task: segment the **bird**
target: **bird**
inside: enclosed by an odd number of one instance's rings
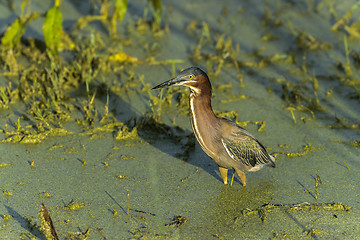
[[[249,171],[252,172],[260,170],[264,166],[275,167],[275,158],[268,153],[266,149],[255,136],[229,119],[223,118],[216,116],[212,108],[211,102],[212,94],[212,87],[208,75],[201,69],[197,67],[189,67],[180,72],[177,76],[154,87],[151,89],[158,89],[171,86],[185,86],[190,88],[190,119],[193,132],[199,144],[205,153],[218,165],[219,171],[225,185],[228,184],[228,169],[234,169],[244,187],[246,186],[246,179],[245,172]]]

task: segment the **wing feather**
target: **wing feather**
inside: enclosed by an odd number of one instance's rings
[[[275,165],[270,156],[267,152],[263,145],[252,135],[243,128],[238,127],[232,131],[229,137],[225,137],[221,139],[224,146],[226,150],[230,157],[237,161],[241,161],[245,165],[254,167],[257,165],[262,165],[269,164],[275,167]]]

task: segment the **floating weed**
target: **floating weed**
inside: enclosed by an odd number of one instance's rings
[[[126,179],[127,180],[131,179],[130,178],[130,177],[123,175],[119,175],[115,177],[122,180]]]
[[[353,73],[351,69],[350,61],[349,57],[350,51],[348,44],[347,37],[348,36],[344,35],[344,41],[345,55],[346,59],[345,70],[345,75],[348,79],[349,78],[353,76]]]
[[[151,4],[156,25],[158,26],[156,27],[160,27],[161,22],[162,8],[162,0],[148,0]]]
[[[342,25],[343,26],[346,26],[352,17],[353,16],[353,12],[360,6],[360,2],[354,4],[348,12],[334,24],[331,28],[332,31],[336,31],[341,30]]]
[[[350,169],[350,168],[346,161],[344,163],[346,166],[349,171]]]
[[[27,13],[23,13],[25,12],[25,7],[26,3],[28,6],[28,10],[30,10],[31,1],[24,1],[21,5],[21,12],[20,17],[17,18],[7,29],[1,40],[1,45],[5,47],[5,48],[9,48],[11,49],[15,47],[16,47],[16,45],[20,43],[21,38],[25,32],[28,24],[40,17],[40,14],[37,12],[33,12],[27,11]]]
[[[167,226],[175,226],[175,230],[176,229],[181,226],[187,222],[187,218],[182,216],[176,216],[172,218],[170,223],[164,225]]]
[[[4,222],[5,221],[9,221],[12,217],[11,215],[7,214],[2,214]]]
[[[246,99],[250,99],[251,97],[241,94],[242,95],[232,96],[231,97],[231,98],[225,100],[221,100],[220,103],[221,104],[225,104],[237,101],[245,100]]]
[[[312,146],[309,142],[309,144],[305,145],[302,150],[302,152],[293,153],[287,152],[278,152],[273,155],[275,156],[279,154],[283,154],[287,156],[288,157],[296,157],[303,156],[309,153],[314,150],[324,150],[321,148],[316,147]]]
[[[135,157],[131,155],[122,155],[120,158],[120,160],[131,160],[135,159]]]
[[[115,139],[118,140],[139,140],[139,137],[138,132],[136,127],[135,126],[132,130],[128,130],[130,129],[126,126],[124,124],[122,127],[118,129],[117,133],[115,135]]]
[[[213,235],[219,239],[223,239],[223,237],[218,234]]]
[[[115,209],[113,209],[113,216],[116,217],[118,216],[118,211]]]
[[[251,123],[255,124],[259,126],[258,131],[260,132],[264,131],[266,124],[266,122],[264,121],[250,121],[252,120],[246,121],[240,121],[238,120],[239,116],[237,112],[233,110],[234,111],[227,111],[229,112],[221,111],[214,111],[217,116],[234,120],[238,125],[244,128],[246,128],[249,123]]]
[[[38,133],[36,130],[31,130],[27,128],[32,127],[28,125],[26,129],[24,129],[20,131],[5,131],[6,138],[0,141],[0,142],[5,143],[15,143],[32,144],[36,144],[40,143],[44,140],[49,137],[56,136],[64,136],[73,134],[73,132],[71,132],[65,129],[61,128],[51,128],[53,129],[43,131]]]
[[[12,196],[13,194],[13,193],[8,191],[3,188],[1,188],[2,191],[4,196]]]
[[[13,85],[11,81],[7,84],[6,88],[5,86],[1,86],[0,89],[0,109],[9,109],[10,106],[8,105],[15,103],[19,98],[19,89],[15,88],[14,90]]]
[[[108,57],[110,61],[114,61],[122,63],[144,63],[146,62],[142,61],[135,57],[129,56],[131,55],[124,53],[126,52],[119,52],[117,53]]]
[[[44,204],[43,202],[41,205],[41,208],[39,212],[39,217],[41,221],[41,224],[40,229],[44,234],[47,240],[57,240],[59,239],[57,235],[56,231],[49,213],[47,209]]]
[[[313,92],[315,97],[315,101],[313,101],[313,104],[315,104],[317,110],[318,109],[325,110],[324,108],[320,106],[320,100],[319,102],[318,92],[319,86],[317,78],[314,76],[315,77],[310,77],[310,81],[312,81],[313,88]]]
[[[127,11],[128,1],[129,0],[115,0],[115,6],[113,14],[110,21],[110,36],[117,36],[117,29],[118,23],[121,23]]]
[[[85,159],[86,158],[81,158],[80,161],[81,162],[83,166],[87,165],[87,163]]]
[[[291,147],[287,144],[279,144],[278,146],[281,148],[289,149],[287,148]]]
[[[316,174],[315,181],[315,193],[314,195],[316,200],[318,197],[319,193],[318,188],[321,183],[322,185],[322,180],[320,178],[319,174]]]
[[[297,46],[299,49],[304,50],[316,51],[317,50],[328,50],[332,48],[332,45],[329,43],[324,43],[320,40],[307,33],[303,32],[299,32],[296,38]]]
[[[114,153],[109,153],[106,157],[105,159],[108,160],[114,159],[116,156]]]
[[[48,148],[48,151],[52,151],[60,148],[63,148],[65,146],[63,144],[59,143],[60,144],[56,144]]]
[[[82,202],[71,200],[69,203],[62,207],[59,208],[61,209],[73,211],[76,211],[81,209],[87,205],[87,203],[83,202]]]
[[[72,146],[65,149],[64,148],[64,153],[69,154],[73,154],[82,152],[86,150],[85,146],[81,144],[79,147]]]
[[[55,6],[47,11],[43,26],[43,31],[45,43],[47,47],[52,53],[57,54],[59,50],[59,47],[63,32],[62,25],[62,14],[59,7],[60,3],[60,1],[56,1]]]
[[[129,216],[129,213],[130,208],[129,204],[130,206],[129,199],[129,191],[127,188],[126,192],[127,198],[127,216]]]
[[[237,76],[241,87],[244,86],[242,74],[240,70],[241,63],[237,60],[236,56],[240,51],[239,43],[234,46],[232,38],[230,37],[225,38],[225,35],[223,34],[216,40],[211,38],[216,35],[212,33],[210,26],[205,22],[201,22],[201,27],[197,23],[197,21],[193,21],[187,26],[186,31],[193,36],[194,34],[199,36],[198,44],[191,54],[190,58],[196,61],[201,61],[206,60],[209,66],[215,65],[217,66],[214,75],[218,76],[222,68],[229,65],[233,66],[237,72]],[[211,47],[215,49],[215,52],[209,53],[202,51],[203,47],[211,44]],[[209,74],[211,74],[211,68],[209,68]],[[202,31],[198,31],[199,28]],[[213,46],[214,42],[216,46]]]
[[[186,181],[196,174],[198,174],[200,172],[198,168],[196,168],[196,170],[191,174],[186,177],[181,179],[180,182],[185,182]]]
[[[347,120],[348,119],[341,119],[335,116],[335,123],[327,125],[328,128],[333,129],[360,129],[360,124],[346,124]]]
[[[270,213],[291,212],[306,212],[319,210],[336,211],[344,211],[348,212],[353,208],[349,205],[347,205],[340,203],[317,203],[311,204],[313,203],[303,202],[305,203],[295,204],[266,204],[255,210],[247,209],[242,210],[242,214],[245,216],[254,215],[258,215],[262,221],[267,220],[263,216],[264,213]]]
[[[360,147],[360,140],[344,141],[342,141],[330,139],[331,142],[341,143],[344,144],[354,147]]]
[[[237,121],[236,122],[237,124],[245,128],[249,123],[251,123],[255,124],[259,126],[258,128],[258,132],[263,132],[265,128],[266,124],[266,122],[264,121],[239,121],[241,122]]]
[[[0,163],[0,168],[5,167],[11,166],[14,164],[6,163]]]
[[[314,112],[307,107],[303,105],[300,105],[296,106],[290,106],[284,109],[290,111],[292,118],[294,122],[295,125],[296,123],[296,118],[294,112],[298,111],[301,112],[307,111],[308,112],[312,115],[312,118],[305,118],[303,117],[302,119],[304,122],[310,120],[316,120],[316,118]]]
[[[76,239],[87,240],[89,238],[90,234],[90,228],[89,226],[85,232],[67,232],[67,234],[71,235],[65,239]]]
[[[270,239],[270,240],[283,239],[289,238],[290,239],[295,238],[295,235],[294,234],[284,233],[283,231],[279,232],[277,231],[273,231],[273,235]]]

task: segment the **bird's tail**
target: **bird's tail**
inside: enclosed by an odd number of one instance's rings
[[[270,159],[270,160],[268,164],[268,166],[275,168],[276,167],[275,162],[275,158],[271,155],[269,153]]]

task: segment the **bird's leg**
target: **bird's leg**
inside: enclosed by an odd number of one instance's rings
[[[227,177],[228,169],[224,168],[219,166],[219,170],[222,178],[224,182],[224,184],[227,184]]]
[[[242,171],[238,169],[235,169],[235,170],[243,185],[244,188],[246,185],[246,179],[245,172]]]
[[[233,169],[232,179],[231,180],[230,187],[232,187],[233,182],[235,174],[235,170]]]

